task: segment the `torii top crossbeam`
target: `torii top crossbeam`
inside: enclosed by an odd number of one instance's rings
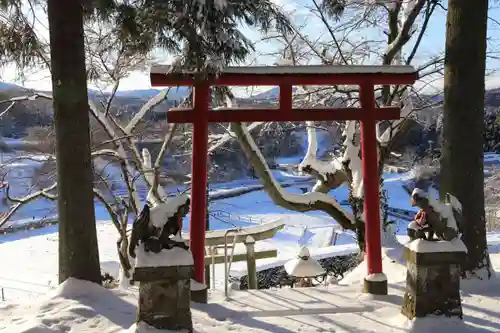
[[[208,84],[214,86],[219,85],[228,86],[276,85],[280,87],[279,108],[239,108],[235,109],[221,108],[208,113],[208,122],[224,122],[233,121],[242,122],[265,121],[361,120],[369,115],[358,108],[307,108],[293,109],[291,104],[292,100],[292,85],[331,85],[335,84],[352,85],[366,85],[371,86],[385,84],[404,84],[413,83],[416,78],[416,73],[412,66],[319,66],[233,67],[226,67],[217,78],[208,79]],[[151,81],[153,86],[190,86],[195,84],[195,72],[171,72],[172,66],[154,66],[151,70]],[[193,109],[182,108],[168,110],[169,123],[191,123],[199,118],[200,112]],[[377,119],[399,119],[399,108],[389,107],[382,107],[377,110]]]
[[[193,108],[172,109],[167,112],[167,120],[172,123],[193,123],[193,148],[190,240],[195,266],[195,279],[199,282],[204,283],[205,228],[206,210],[208,123],[213,122],[291,121],[320,120],[361,120],[361,145],[363,170],[366,252],[366,258],[369,274],[365,280],[365,291],[376,294],[387,294],[387,281],[382,271],[379,193],[379,179],[376,128],[376,122],[380,120],[400,119],[400,107],[376,107],[374,88],[378,85],[402,85],[413,84],[418,78],[418,74],[412,66],[298,66],[250,67],[228,67],[222,70],[217,77],[206,77],[201,81],[194,72],[171,72],[171,66],[152,66],[150,75],[152,86],[194,86]],[[210,86],[279,86],[279,106],[275,108],[240,108],[210,109]],[[292,108],[292,87],[300,85],[326,86],[331,85],[359,85],[359,94],[360,108]]]
[[[278,86],[283,84],[304,85],[323,85],[346,84],[358,85],[364,81],[368,81],[375,85],[384,84],[407,84],[416,80],[418,76],[414,68],[406,65],[389,66],[385,65],[381,66],[369,65],[350,66],[338,65],[329,66],[325,65],[311,65],[307,66],[260,66],[238,67],[227,67],[223,69],[218,77],[211,80],[210,85],[250,86],[255,85],[274,85]],[[194,84],[195,72],[190,71],[172,72],[172,66],[166,65],[156,65],[151,67],[150,74],[152,86],[190,86]],[[293,82],[289,81],[293,75]]]

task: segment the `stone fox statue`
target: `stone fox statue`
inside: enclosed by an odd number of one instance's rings
[[[148,205],[145,205],[138,217],[134,220],[132,230],[131,236],[129,244],[129,254],[132,258],[136,257],[135,253],[135,249],[139,243],[139,240],[145,244],[151,238],[156,236],[156,228],[150,225],[150,209]]]
[[[434,240],[434,234],[440,240],[449,241],[457,237],[458,237],[459,227],[461,223],[461,213],[454,209],[452,203],[449,202],[444,205],[451,205],[453,216],[442,216],[441,212],[431,203],[429,198],[421,191],[416,190],[412,192],[411,202],[412,206],[416,206],[422,209],[416,214],[413,222],[411,222],[408,228],[408,233],[411,239],[422,238],[428,240]],[[448,218],[454,218],[457,223],[456,229],[448,225]]]
[[[164,226],[160,238],[165,240],[169,239],[170,235],[180,235],[182,228],[182,218],[186,216],[189,211],[190,203],[190,199],[188,198],[185,203],[177,207],[176,213],[171,217],[167,219],[167,223]]]
[[[182,227],[182,218],[189,212],[189,199],[187,199],[185,204],[176,207],[177,211],[172,216],[167,218],[167,221],[153,224],[151,222],[151,208],[146,204],[140,214],[133,222],[132,231],[129,246],[129,255],[133,258],[135,258],[135,250],[140,241],[142,243],[146,252],[158,253],[165,249],[171,249],[174,247],[180,247],[187,250],[189,248],[184,241],[177,241],[169,237],[172,235],[180,235]],[[164,225],[159,228],[154,225]],[[159,205],[165,205],[168,203],[162,203]]]

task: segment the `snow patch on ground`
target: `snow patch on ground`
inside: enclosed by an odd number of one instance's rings
[[[154,328],[143,322],[138,322],[140,323],[135,323],[127,330],[122,333],[158,333],[165,332],[163,333],[172,332],[174,331],[164,330],[159,330]]]
[[[388,283],[404,283],[406,280],[406,267],[402,265],[400,260],[395,259],[403,257],[402,247],[397,249],[384,249],[382,256],[383,271],[386,275]],[[346,275],[343,279],[339,281],[339,284],[345,286],[349,285],[358,287],[360,291],[362,290],[365,278],[369,276],[366,264],[359,265]]]
[[[8,304],[0,308],[0,331],[6,333],[36,333],[89,332],[119,332],[123,328],[131,326],[134,320],[136,309],[135,305],[136,301],[134,297],[129,297],[128,293],[111,291],[92,283],[69,278],[55,290],[37,300],[24,304]]]
[[[500,331],[500,280],[477,282],[464,286],[462,293],[464,316],[463,321],[441,317],[431,317],[410,321],[401,315],[400,311],[404,290],[404,282],[389,283],[389,296],[373,296],[360,293],[356,285],[333,285],[310,288],[286,288],[277,290],[233,291],[229,299],[225,299],[222,293],[210,292],[209,304],[192,304],[194,332],[201,333],[238,332],[256,332],[289,333],[293,332],[384,333],[429,333],[452,332],[457,333],[476,332],[483,333]],[[137,297],[135,292],[111,291],[91,283],[70,278],[55,290],[43,297],[25,304],[7,304],[0,306],[0,331],[7,333],[71,333],[100,332],[104,333],[149,332],[162,332],[148,327],[142,323],[135,325]],[[384,268],[389,278],[400,273],[392,270],[404,270],[404,266],[398,264],[391,266],[384,262]],[[496,254],[492,257],[496,270],[500,269],[500,255]]]

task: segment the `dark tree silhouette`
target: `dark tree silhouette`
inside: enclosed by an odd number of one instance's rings
[[[462,202],[465,225],[463,240],[468,250],[468,259],[463,265],[464,273],[487,272],[486,277],[491,277],[491,271],[486,239],[484,196],[483,149],[485,74],[488,0],[469,1],[465,0],[448,0],[445,61],[443,142],[441,164],[441,192],[454,194]]]
[[[83,9],[80,1],[54,0],[47,0],[50,37],[50,48],[55,130],[56,134],[57,180],[59,229],[59,281],[62,282],[71,277],[101,283],[101,279],[93,197],[93,176],[91,158],[87,84],[83,29]]]

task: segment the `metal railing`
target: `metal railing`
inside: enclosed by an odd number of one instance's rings
[[[210,210],[210,215],[219,219],[225,219],[235,221],[239,221],[250,224],[262,224],[266,221],[264,219],[233,214],[229,212],[221,210]]]
[[[236,244],[236,240],[238,236],[237,233],[242,229],[240,228],[236,228],[234,229],[230,229],[226,230],[224,237],[224,287],[225,297],[228,298],[228,283],[230,272],[232,261],[234,254]],[[228,264],[228,246],[227,242],[228,236],[232,233],[234,234],[233,239],[233,243],[231,247],[232,248],[231,252],[231,256]]]
[[[8,284],[8,280],[13,282],[11,283],[20,284],[28,287],[24,288],[21,286],[16,286],[16,287],[4,285],[0,285],[0,301],[6,301],[11,293],[17,295],[21,294],[31,298],[34,295],[39,296],[43,295],[52,290],[56,287],[49,284],[46,285],[35,283],[0,277],[0,280],[5,280]],[[19,298],[18,296],[13,298]]]

